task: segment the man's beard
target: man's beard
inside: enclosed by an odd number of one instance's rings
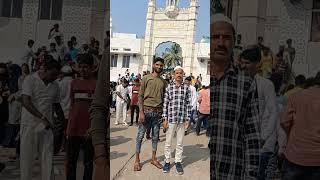
[[[161,73],[163,69],[161,68],[157,69],[159,68],[155,68],[154,71],[157,73]]]

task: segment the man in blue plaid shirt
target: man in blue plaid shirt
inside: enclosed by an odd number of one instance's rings
[[[166,133],[166,139],[164,152],[165,156],[165,164],[163,168],[163,173],[168,173],[170,170],[171,146],[173,136],[176,130],[177,143],[176,144],[175,162],[176,168],[178,174],[183,174],[183,168],[181,164],[182,159],[183,147],[183,141],[185,129],[188,129],[190,126],[190,117],[192,108],[191,101],[191,92],[188,84],[183,83],[183,76],[184,72],[181,66],[177,66],[174,70],[174,81],[166,87],[163,108],[163,117],[164,121],[163,126],[164,129],[168,129]]]
[[[211,88],[210,93],[211,101],[210,105],[211,113],[211,117],[209,121],[210,135],[210,166],[211,180],[253,180],[258,179],[259,161],[261,145],[258,96],[255,81],[250,76],[233,65],[232,51],[235,43],[235,30],[230,19],[221,14],[215,14],[211,19],[210,47],[211,49]]]

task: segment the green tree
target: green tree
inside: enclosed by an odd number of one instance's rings
[[[182,66],[182,52],[180,46],[178,44],[174,43],[175,44],[172,44],[170,48],[166,48],[164,54],[163,52],[162,56],[164,60],[164,63],[166,68],[174,68],[176,66]]]

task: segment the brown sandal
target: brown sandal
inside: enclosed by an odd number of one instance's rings
[[[157,161],[153,161],[152,159],[151,164],[157,167],[158,169],[162,169],[163,167],[161,163],[158,162],[160,161],[155,160]]]
[[[134,171],[141,171],[141,164],[137,162],[135,162],[134,165]]]

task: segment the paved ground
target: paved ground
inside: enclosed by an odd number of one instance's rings
[[[135,148],[135,140],[137,132],[137,128],[135,125],[127,127],[122,125],[115,126],[114,123],[115,118],[112,115],[111,122],[111,177],[115,180],[130,180],[128,179],[152,180],[191,179],[209,179],[209,160],[210,162],[209,152],[207,146],[208,142],[208,138],[203,134],[197,137],[193,131],[185,137],[184,142],[183,164],[185,173],[182,175],[178,175],[174,166],[169,173],[165,174],[160,170],[150,164],[151,154],[151,141],[144,139],[142,146],[141,153],[142,171],[134,173],[133,168]],[[165,134],[160,130],[160,142],[158,145],[158,158],[163,164],[164,156],[164,146]],[[175,137],[172,146],[175,147]]]
[[[0,180],[20,180],[20,170],[19,161],[10,160],[9,157],[14,156],[15,152],[15,149],[4,148],[0,147],[0,162],[4,162],[6,164],[6,168],[0,174]],[[64,153],[60,153],[60,154],[54,157],[54,168],[55,180],[65,180],[64,156]],[[40,180],[39,171],[40,173],[40,166],[39,161],[35,161],[34,165],[33,174],[34,175],[33,180]],[[82,159],[82,153],[80,153],[79,157],[78,170],[77,179],[82,179],[83,172]]]

